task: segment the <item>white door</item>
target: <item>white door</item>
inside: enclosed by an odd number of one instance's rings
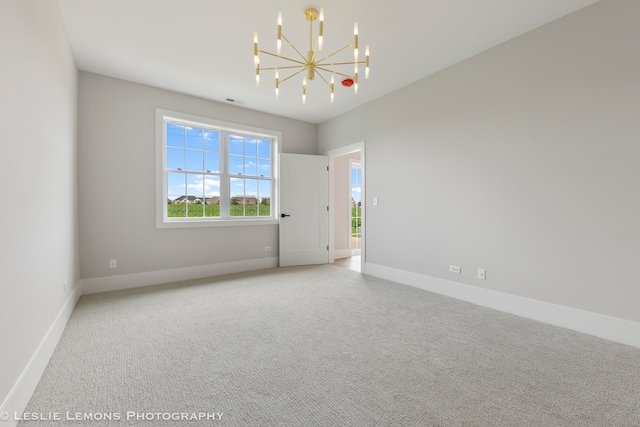
[[[286,266],[320,264],[328,263],[329,254],[328,243],[328,157],[324,156],[303,155],[282,153],[280,157],[280,193],[279,260],[280,266]]]

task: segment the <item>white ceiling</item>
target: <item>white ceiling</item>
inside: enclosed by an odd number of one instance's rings
[[[281,0],[57,0],[65,23],[73,52],[79,69],[223,102],[228,98],[236,99],[235,105],[314,123],[320,123],[542,25],[596,2],[598,0],[393,0],[323,0],[318,3]],[[310,82],[305,106],[301,102],[301,75],[282,84],[279,98],[275,99],[273,73],[264,71],[260,86],[256,87],[253,60],[253,34],[257,30],[261,50],[275,51],[277,13],[283,12],[283,32],[304,54],[309,44],[309,23],[302,17],[306,7],[324,8],[325,55],[353,41],[353,23],[358,21],[360,46],[370,45],[371,54],[371,75],[368,80],[360,79],[359,92],[356,96],[351,89],[336,87],[335,103],[330,104],[328,87],[319,79]],[[263,54],[261,60],[263,67],[276,65]],[[352,57],[351,52],[345,52],[344,61]]]

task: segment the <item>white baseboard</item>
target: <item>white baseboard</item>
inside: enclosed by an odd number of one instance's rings
[[[58,343],[68,321],[82,293],[82,288],[80,283],[74,289],[67,299],[41,341],[25,368],[0,407],[0,413],[7,413],[9,417],[7,420],[0,420],[0,426],[16,426],[18,421],[15,420],[15,414],[21,415],[24,411]]]
[[[256,259],[223,263],[154,271],[86,279],[82,280],[83,294],[90,294],[168,283],[216,276],[241,272],[263,269],[274,268],[278,266],[279,257],[269,257]]]
[[[466,301],[478,305],[494,309],[595,336],[613,341],[640,348],[640,323],[550,303],[512,295],[433,277],[370,263],[365,263],[365,270],[366,274]]]

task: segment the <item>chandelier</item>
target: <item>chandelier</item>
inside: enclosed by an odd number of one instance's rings
[[[260,84],[260,71],[274,71],[275,79],[275,97],[279,98],[279,88],[280,84],[302,73],[306,72],[303,78],[302,87],[302,104],[306,103],[307,83],[314,80],[317,75],[326,83],[330,90],[330,100],[334,103],[335,76],[340,76],[342,85],[346,87],[353,86],[355,95],[358,91],[358,67],[364,64],[365,78],[369,78],[369,45],[365,50],[365,61],[359,61],[358,44],[358,25],[354,22],[354,33],[353,42],[322,58],[318,59],[318,52],[322,50],[323,42],[324,13],[322,8],[319,13],[315,8],[309,8],[304,11],[304,17],[309,23],[309,49],[305,57],[285,36],[282,31],[282,12],[278,14],[276,53],[259,50],[257,33],[254,33],[254,61],[256,76],[256,86]],[[284,60],[283,65],[269,68],[261,68],[259,55],[260,53]],[[329,60],[336,55],[353,47],[353,61],[345,62],[333,62]],[[282,39],[298,54],[292,58],[281,55]],[[319,21],[317,37],[315,45],[313,47],[313,24],[315,20]],[[343,70],[347,66],[353,67],[353,74],[337,71],[336,66]],[[285,70],[292,73],[281,80],[279,72]]]

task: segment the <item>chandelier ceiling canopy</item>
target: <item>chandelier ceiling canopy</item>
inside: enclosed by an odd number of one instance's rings
[[[298,75],[303,74],[302,87],[302,103],[306,103],[307,84],[318,76],[326,83],[330,90],[330,99],[333,103],[336,76],[340,77],[343,87],[353,87],[356,95],[358,90],[359,67],[364,65],[365,78],[369,78],[369,45],[365,49],[365,60],[359,62],[358,25],[354,22],[354,34],[352,42],[330,54],[325,56],[319,54],[323,47],[324,29],[324,14],[323,9],[317,10],[313,8],[309,8],[304,11],[304,17],[309,23],[309,48],[305,56],[282,32],[282,13],[278,14],[276,49],[275,53],[259,49],[257,33],[254,33],[254,61],[256,80],[256,84],[260,85],[260,74],[264,71],[273,71],[275,79],[275,96],[278,97],[280,84]],[[353,60],[345,62],[333,62],[333,57],[353,47]],[[267,55],[281,62],[279,66],[261,67],[260,54]],[[282,54],[282,39],[293,51],[293,58]],[[317,36],[314,43],[313,21],[318,21]],[[288,75],[284,78],[280,78],[281,71]]]

